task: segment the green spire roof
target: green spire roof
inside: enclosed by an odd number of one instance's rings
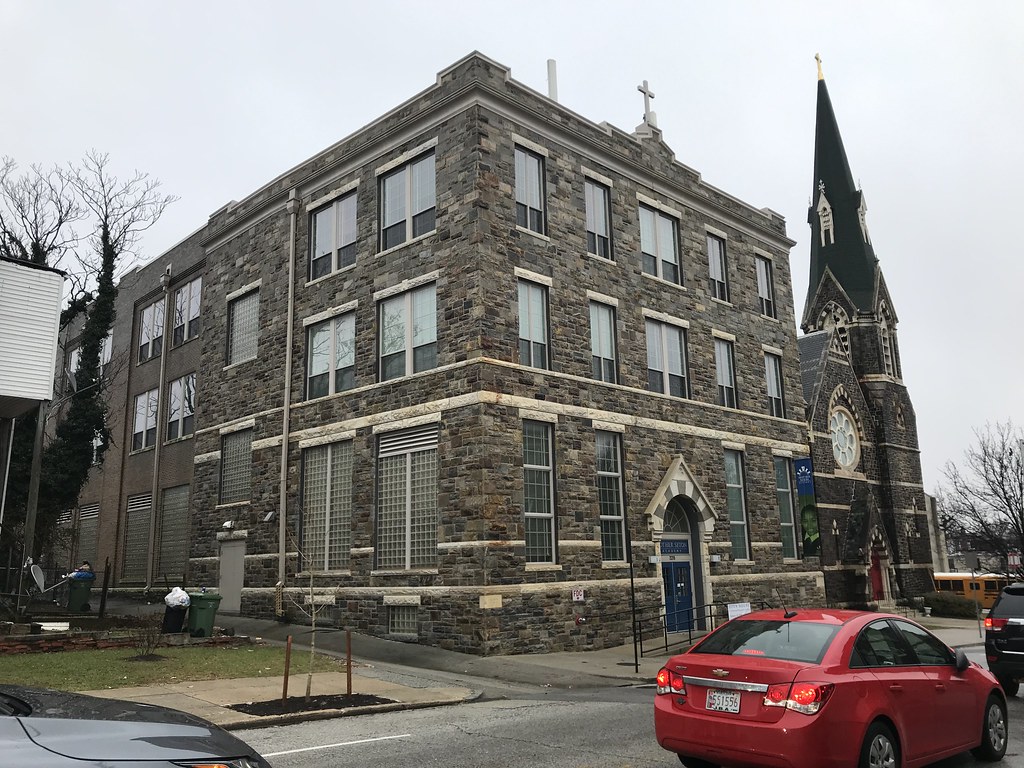
[[[859,310],[872,310],[876,263],[876,257],[862,227],[860,213],[863,197],[855,186],[827,88],[819,67],[814,159],[814,174],[811,205],[807,216],[811,227],[810,273],[808,301],[812,300],[826,269],[830,270]],[[823,222],[820,211],[826,200],[831,213],[831,232],[828,227],[828,211],[826,211],[824,244],[822,236]]]

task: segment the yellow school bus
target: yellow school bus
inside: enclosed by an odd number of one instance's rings
[[[990,608],[998,596],[1002,588],[1009,583],[1007,577],[998,574],[986,573],[980,573],[973,575],[969,573],[943,573],[937,572],[933,575],[936,592],[950,592],[964,597],[973,601],[976,599],[980,606],[985,609]]]

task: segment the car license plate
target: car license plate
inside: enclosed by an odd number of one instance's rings
[[[706,709],[710,711],[715,711],[733,713],[738,713],[740,709],[740,691],[729,691],[714,689],[707,690],[706,705]]]

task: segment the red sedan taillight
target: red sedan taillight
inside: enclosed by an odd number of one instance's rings
[[[658,673],[656,678],[657,686],[656,690],[657,694],[665,694],[686,695],[686,690],[682,675],[663,667]]]
[[[834,684],[828,683],[812,683],[798,682],[790,684],[778,684],[770,686],[764,699],[764,706],[774,706],[785,707],[801,713],[810,715],[818,712],[831,695],[834,689]]]
[[[984,621],[985,630],[1002,631],[1006,625],[1008,620],[1004,618],[995,618],[987,617]]]

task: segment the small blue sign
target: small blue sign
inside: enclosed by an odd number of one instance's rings
[[[814,496],[814,487],[812,463],[810,458],[802,458],[793,461],[796,477],[797,493],[801,496],[805,495],[810,496]]]
[[[689,554],[689,540],[661,540],[661,554]]]

